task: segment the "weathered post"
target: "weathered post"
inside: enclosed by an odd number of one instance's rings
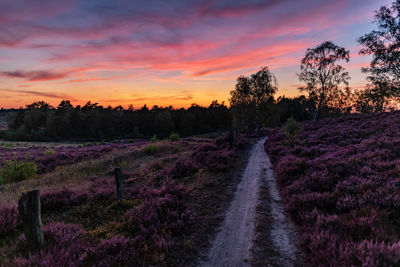
[[[44,244],[44,239],[42,229],[41,212],[40,195],[39,190],[35,190],[27,192],[23,192],[18,202],[18,209],[21,220],[22,221],[25,235],[30,250],[36,250],[41,248]]]
[[[114,171],[115,179],[116,183],[117,195],[118,202],[121,202],[123,198],[123,177],[121,168],[117,167]]]

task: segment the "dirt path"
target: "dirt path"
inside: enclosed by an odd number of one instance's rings
[[[272,261],[280,266],[288,266],[301,265],[301,256],[295,244],[297,243],[297,234],[293,222],[287,217],[284,209],[284,205],[279,193],[272,165],[268,156],[265,152],[265,155],[262,161],[264,166],[263,177],[263,184],[267,187],[269,195],[269,215],[271,219],[271,223],[268,225],[270,245],[278,252],[278,255],[271,255],[267,258],[274,258]]]
[[[259,202],[258,194],[262,183],[267,183],[271,197],[271,214],[273,219],[272,228],[270,234],[270,241],[279,253],[283,263],[287,266],[293,265],[295,260],[296,250],[291,236],[294,230],[283,212],[283,206],[278,191],[271,165],[268,157],[264,150],[265,137],[254,145],[250,153],[249,159],[241,181],[238,186],[235,195],[227,212],[224,221],[208,255],[208,259],[199,266],[250,266],[251,260],[251,250],[255,236],[256,208]]]

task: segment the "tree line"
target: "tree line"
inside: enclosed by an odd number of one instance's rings
[[[69,100],[63,100],[58,106],[54,107],[43,101],[33,103],[20,110],[12,112],[8,115],[8,130],[3,134],[5,139],[12,140],[34,140],[38,141],[55,140],[81,140],[92,141],[122,138],[148,138],[156,135],[160,138],[164,138],[175,132],[184,135],[200,134],[214,131],[230,129],[231,119],[228,107],[223,102],[213,101],[207,108],[193,103],[189,108],[175,109],[171,106],[167,107],[154,106],[149,108],[145,105],[139,109],[135,109],[131,106],[126,109],[121,106],[113,107],[104,107],[96,103],[88,102],[82,106],[78,105],[74,107]]]

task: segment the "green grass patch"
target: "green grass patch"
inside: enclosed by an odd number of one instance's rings
[[[180,139],[180,135],[177,133],[172,132],[169,137],[169,140],[172,141],[178,141]]]
[[[159,141],[159,139],[157,135],[156,134],[154,135],[153,136],[150,141],[151,143],[155,143],[155,142]]]
[[[148,155],[152,155],[158,153],[160,151],[160,147],[158,145],[152,144],[147,145],[144,149],[143,148],[144,153]]]
[[[55,153],[54,149],[50,148],[49,148],[44,151],[44,155],[49,156],[56,154]]]
[[[16,159],[12,160],[7,160],[4,165],[0,170],[0,183],[4,183],[17,182],[28,179],[34,178],[36,175],[38,168],[36,162],[32,161],[19,161]]]
[[[14,147],[15,146],[11,143],[2,143],[4,142],[0,143],[0,147],[6,148],[10,149]]]

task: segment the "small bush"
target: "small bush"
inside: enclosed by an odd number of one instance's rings
[[[283,130],[285,134],[287,142],[291,145],[295,144],[297,142],[297,138],[298,134],[302,131],[302,127],[297,123],[293,116],[291,116],[287,121],[285,126]]]
[[[83,144],[83,147],[88,147],[93,146],[96,144],[93,142],[87,142]]]
[[[159,141],[159,139],[157,135],[156,134],[154,135],[153,136],[150,141],[152,142],[150,143],[154,143]]]
[[[54,149],[50,148],[44,151],[44,155],[49,156],[56,154],[55,153]]]
[[[148,155],[152,155],[158,152],[159,152],[160,149],[159,146],[153,144],[149,144],[149,145],[145,147],[143,151],[144,151],[144,153]]]
[[[32,161],[19,161],[16,159],[12,160],[8,160],[6,161],[4,166],[0,171],[0,181],[7,182],[16,182],[21,181],[27,179],[34,178],[37,172],[38,168],[36,162]]]
[[[180,139],[180,135],[177,133],[172,132],[169,137],[169,140],[172,141],[178,141]]]

